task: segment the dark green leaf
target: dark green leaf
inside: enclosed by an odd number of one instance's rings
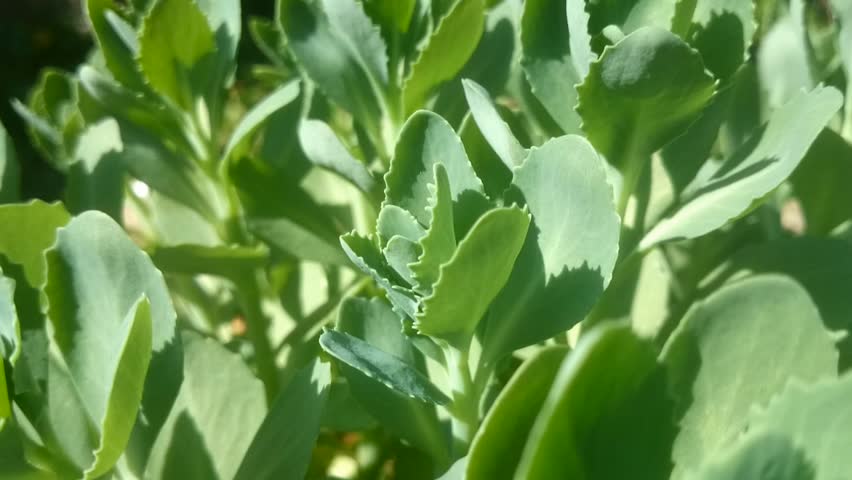
[[[143,90],[143,82],[135,61],[138,52],[134,51],[123,31],[115,27],[120,19],[115,12],[116,6],[114,0],[87,0],[86,7],[98,47],[104,58],[107,67],[115,79],[128,88],[138,91]],[[134,31],[131,39],[136,40]]]
[[[852,219],[852,189],[849,188],[847,179],[852,178],[852,146],[839,135],[830,129],[824,129],[813,143],[799,166],[790,178],[796,195],[800,202],[804,211],[807,230],[811,234],[824,235],[845,221]]]
[[[0,123],[0,203],[10,203],[18,199],[19,195],[20,169],[12,141]]]

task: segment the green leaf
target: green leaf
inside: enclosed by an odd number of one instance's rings
[[[611,186],[607,183],[604,163],[588,142],[577,136],[565,136],[550,140],[540,147],[532,149],[524,164],[515,170],[512,190],[507,193],[507,202],[516,201],[527,206],[532,217],[526,240],[510,277],[490,311],[483,339],[483,362],[493,362],[513,350],[542,341],[570,328],[586,316],[608,283],[617,257],[620,223],[613,206]]]
[[[746,59],[756,29],[754,1],[728,0],[697,0],[695,5],[690,43],[700,52],[708,68],[717,78],[728,79]]]
[[[509,126],[500,116],[486,90],[471,80],[463,80],[465,95],[473,116],[482,134],[503,162],[510,169],[520,165],[526,157],[526,151],[516,139]]]
[[[471,480],[488,479],[511,478],[520,460],[527,437],[547,397],[561,364],[570,350],[567,346],[550,346],[540,350],[517,370],[498,396],[475,436],[468,455],[466,478]]]
[[[394,236],[400,236],[414,242],[419,242],[426,232],[422,225],[418,222],[410,212],[393,204],[386,204],[381,209],[377,221],[377,233],[382,245],[386,245],[389,240]]]
[[[342,236],[339,241],[345,253],[351,261],[359,269],[370,276],[386,293],[395,311],[402,316],[406,316],[413,319],[417,311],[417,303],[412,292],[401,287],[396,281],[397,275],[386,264],[384,258],[372,239],[363,237],[353,232]]]
[[[426,41],[403,84],[403,99],[405,115],[408,115],[424,106],[429,95],[442,83],[455,77],[473,53],[483,33],[485,14],[485,6],[483,0],[456,0]]]
[[[356,0],[320,0],[309,2],[302,0],[281,0],[278,5],[278,19],[287,38],[290,51],[308,75],[331,100],[349,112],[377,138],[381,138],[379,122],[384,108],[384,92],[388,85],[387,58],[386,47],[379,33]]]
[[[668,366],[673,392],[677,401],[681,431],[674,445],[673,456],[678,476],[690,468],[695,468],[729,442],[745,425],[750,408],[765,404],[794,377],[806,381],[836,375],[838,357],[831,334],[823,325],[818,311],[803,288],[786,277],[774,275],[760,275],[726,285],[690,309],[667,342],[662,354],[663,361]]]
[[[88,446],[97,449],[93,465],[77,465],[88,470],[87,475],[95,477],[111,468],[125,447],[142,397],[142,389],[152,351],[161,352],[171,340],[174,332],[175,314],[161,274],[148,259],[110,218],[100,212],[88,212],[74,218],[67,226],[57,230],[55,246],[46,252],[47,279],[43,290],[47,298],[46,315],[50,322],[50,342],[68,375],[68,381],[78,393],[82,412],[95,430],[97,444]]]
[[[804,211],[807,232],[817,235],[825,235],[842,223],[852,218],[852,193],[845,179],[852,178],[852,146],[832,130],[825,128],[813,143],[798,167],[790,178],[795,193]]]
[[[413,285],[417,284],[414,278],[411,265],[416,264],[422,250],[418,244],[400,235],[395,235],[390,240],[382,251],[387,263],[409,285]]]
[[[300,143],[308,159],[314,164],[329,169],[354,185],[367,194],[375,193],[377,186],[377,182],[366,166],[352,156],[330,127],[325,123],[319,120],[303,120],[299,126],[298,135]]]
[[[749,480],[758,478],[764,480],[813,480],[817,478],[813,466],[801,448],[797,448],[790,439],[782,435],[761,432],[748,435],[724,453],[713,458],[698,470],[698,472],[688,476],[689,480]]]
[[[239,357],[228,351],[215,340],[202,338],[196,334],[186,332],[183,336],[185,356],[183,382],[173,407],[154,444],[145,472],[145,478],[206,478],[222,480],[233,479],[264,418],[266,410],[263,386]]]
[[[351,367],[344,365],[342,370],[357,401],[388,430],[429,455],[439,467],[449,462],[449,433],[438,418],[435,407],[388,388],[380,382]],[[400,327],[400,319],[385,301],[377,299],[348,298],[341,304],[337,328],[342,331],[360,339],[422,371],[425,367],[423,357]]]
[[[362,340],[349,334],[336,331],[325,331],[320,338],[320,344],[325,351],[340,361],[395,391],[426,403],[445,405],[451,400],[413,366],[396,356],[385,352]]]
[[[139,65],[147,81],[155,91],[174,102],[188,112],[195,112],[196,102],[206,91],[209,73],[202,64],[210,56],[215,54],[216,50],[213,33],[205,16],[193,0],[157,0],[145,18],[140,35]]]
[[[459,130],[459,134],[477,176],[482,179],[486,195],[492,198],[499,198],[510,185],[512,178],[512,173],[510,169],[495,152],[483,135],[472,115],[468,114],[464,119]]]
[[[20,326],[14,301],[15,281],[2,275],[2,270],[0,270],[0,361],[7,360],[13,367],[21,350]]]
[[[401,33],[405,33],[408,31],[414,12],[418,0],[366,0],[365,7],[378,22],[388,29],[392,28]]]
[[[4,420],[11,416],[10,396],[8,391],[5,373],[5,368],[0,368],[0,428],[2,428]],[[2,366],[2,361],[0,361],[0,366]]]
[[[318,235],[301,225],[286,218],[249,218],[247,223],[250,231],[273,248],[304,260],[315,261],[330,265],[348,265],[349,263],[346,257],[337,245],[328,241],[324,236]]]
[[[764,102],[771,108],[778,108],[789,102],[804,89],[810,90],[817,84],[813,76],[809,59],[809,48],[804,40],[805,34],[803,22],[804,2],[791,2],[790,11],[775,22],[761,38],[756,54],[761,93],[765,98]]]
[[[13,143],[2,124],[0,124],[0,203],[10,203],[18,199],[20,187],[20,169],[15,152]]]
[[[641,472],[640,478],[667,478],[671,468],[671,443],[676,431],[673,419],[673,403],[667,395],[665,372],[656,359],[656,351],[652,344],[637,338],[628,325],[612,323],[594,329],[584,335],[562,365],[529,435],[515,479],[536,478],[613,479],[633,478]],[[612,452],[618,452],[618,461],[613,461]]]
[[[435,183],[427,186],[432,192],[427,210],[430,215],[429,228],[419,242],[421,253],[417,260],[410,267],[417,291],[427,293],[432,292],[433,286],[438,279],[441,266],[451,259],[456,249],[456,238],[453,222],[452,196],[447,172],[443,164],[437,163],[433,166]]]
[[[316,359],[311,366],[302,370],[278,396],[255,436],[235,476],[235,480],[301,480],[305,477],[311,458],[311,453],[320,430],[320,422],[327,398],[331,377],[329,365]]]
[[[495,208],[489,211],[476,222],[450,259],[440,267],[440,272],[431,294],[422,301],[421,308],[415,320],[415,328],[425,335],[444,339],[462,349],[466,349],[472,334],[495,298],[508,279],[525,239],[530,221],[529,214],[516,206]],[[467,289],[468,295],[458,295]]]
[[[606,48],[599,60],[591,64],[589,74],[577,89],[579,97],[578,112],[583,121],[582,129],[596,149],[612,164],[624,172],[641,171],[647,161],[646,157],[683,132],[697,118],[714,93],[715,85],[712,77],[706,73],[700,55],[674,34],[660,28],[649,27],[636,30],[614,46]]]
[[[852,376],[846,375],[837,380],[821,382],[808,387],[796,382],[790,384],[785,391],[772,400],[766,408],[752,411],[748,423],[749,430],[766,430],[787,436],[793,444],[799,447],[815,468],[817,479],[844,478],[852,469],[852,460],[845,454],[852,439],[852,414],[848,400],[852,391]]]
[[[117,221],[121,221],[124,192],[124,168],[119,156],[123,149],[123,145],[114,121],[110,119],[106,119],[89,125],[80,136],[74,153],[75,161],[68,169],[68,183],[65,195],[67,206],[74,214],[87,210],[101,210]]]
[[[144,84],[136,64],[135,59],[138,52],[133,50],[133,44],[129,42],[123,31],[115,26],[122,21],[116,14],[116,6],[114,0],[87,0],[86,7],[96,41],[107,67],[114,78],[124,86],[133,90],[140,91],[144,90]],[[133,32],[132,41],[136,40],[135,32]]]
[[[705,181],[684,193],[686,200],[675,213],[659,222],[641,241],[640,248],[644,250],[656,244],[669,240],[695,238],[718,228],[747,211],[791,174],[820,132],[841,106],[842,96],[836,89],[829,87],[820,87],[809,93],[800,92],[787,104],[774,112],[765,126],[760,129],[738,150],[730,157]]]
[[[249,111],[242,118],[232,134],[223,155],[223,159],[228,159],[237,152],[241,151],[240,146],[248,142],[252,135],[275,113],[279,111],[292,102],[299,96],[300,88],[298,81],[293,80],[273,92],[260,101]]]
[[[434,165],[440,163],[445,167],[448,175],[453,202],[457,205],[483,191],[483,186],[470,164],[461,141],[448,123],[436,114],[426,111],[419,111],[410,117],[401,131],[389,170],[385,177],[385,200],[382,205],[396,205],[410,212],[423,225],[429,225],[430,220],[427,209],[431,195],[428,185],[433,184]]]
[[[579,133],[581,120],[574,109],[577,103],[577,92],[574,86],[583,80],[582,70],[578,69],[571,57],[570,46],[572,41],[566,21],[566,0],[529,0],[524,2],[523,15],[521,21],[522,67],[530,84],[532,91],[547,111],[565,133]]]

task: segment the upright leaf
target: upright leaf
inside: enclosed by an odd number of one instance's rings
[[[579,133],[580,119],[574,109],[577,104],[577,93],[574,86],[583,80],[582,72],[576,68],[570,52],[571,38],[566,20],[566,0],[529,0],[524,2],[524,8],[521,22],[522,66],[533,92],[547,111],[565,133]]]
[[[527,438],[546,399],[556,376],[565,357],[569,352],[569,348],[565,346],[552,346],[540,350],[517,370],[498,396],[475,436],[469,452],[465,477],[472,480],[511,479],[519,463]]]
[[[19,167],[13,144],[9,136],[2,125],[0,123],[0,203],[10,203],[18,199],[20,187],[19,183],[20,179]]]
[[[231,157],[241,144],[245,143],[257,129],[258,129],[276,112],[280,110],[293,101],[298,97],[300,90],[298,81],[291,81],[270,94],[254,106],[241,120],[234,130],[223,155],[225,159]]]
[[[325,123],[319,120],[303,120],[299,126],[298,135],[300,143],[308,159],[314,164],[328,169],[336,173],[346,180],[350,182],[362,191],[368,194],[374,193],[377,183],[365,164],[354,158],[349,152],[330,127]]]
[[[814,466],[801,448],[797,447],[788,437],[774,433],[759,432],[755,434],[750,434],[730,448],[726,452],[711,459],[695,473],[686,477],[691,480],[746,480],[759,478],[765,480],[813,480],[817,479]]]
[[[649,155],[680,134],[697,118],[714,93],[714,80],[705,71],[700,55],[674,34],[659,28],[647,27],[636,30],[614,46],[606,49],[599,60],[591,64],[589,74],[577,89],[579,96],[578,112],[583,121],[582,128],[595,148],[612,164],[624,172],[640,172]]]
[[[537,478],[607,479],[640,478],[652,479],[667,478],[671,468],[671,443],[676,431],[673,419],[673,403],[667,394],[665,373],[651,344],[636,337],[628,325],[607,324],[587,333],[568,356],[560,369],[530,433],[514,478],[518,479]],[[618,452],[617,462],[612,459],[612,452]]]
[[[786,277],[764,274],[727,285],[690,309],[666,344],[661,357],[669,369],[672,386],[677,402],[681,431],[674,444],[673,457],[678,477],[691,468],[695,468],[726,444],[746,425],[749,410],[755,406],[764,405],[793,378],[808,381],[836,375],[838,358],[830,332],[825,329],[816,308],[804,290]]]
[[[530,220],[529,214],[516,206],[496,208],[489,211],[476,222],[450,259],[440,267],[440,272],[431,294],[422,301],[421,309],[415,320],[415,327],[423,334],[444,339],[462,349],[466,349],[471,336],[496,296],[508,279],[526,237]],[[458,294],[468,288],[468,295]]]
[[[799,166],[790,178],[795,193],[801,204],[804,211],[806,227],[808,232],[815,235],[824,235],[845,221],[852,219],[852,189],[849,189],[845,179],[852,178],[852,146],[831,129],[826,128],[816,138]]]
[[[116,26],[116,21],[121,21],[114,10],[116,6],[114,0],[87,0],[86,7],[95,38],[100,51],[103,55],[106,65],[113,77],[126,87],[138,91],[143,90],[143,82],[135,62],[135,58],[139,51],[132,50],[136,39],[135,34],[129,37],[123,36],[121,31]]]
[[[422,48],[416,61],[412,64],[410,72],[403,85],[403,99],[405,114],[407,115],[424,106],[429,94],[442,82],[452,79],[462,68],[476,48],[484,29],[485,7],[483,0],[456,0],[448,12],[444,15]]]
[[[490,310],[483,338],[483,361],[490,362],[515,349],[536,343],[568,329],[586,316],[607,284],[617,257],[620,223],[613,206],[612,189],[607,182],[604,163],[589,144],[582,138],[570,135],[550,140],[540,147],[532,149],[524,164],[515,170],[513,184],[505,200],[525,205],[533,217],[524,244],[509,278]]]
[[[312,365],[303,369],[278,396],[256,434],[235,476],[235,480],[301,480],[305,477],[320,428],[320,422],[325,405],[331,380],[330,366],[317,359]]]
[[[209,72],[203,63],[216,52],[213,33],[205,16],[193,0],[157,0],[145,18],[140,35],[139,65],[147,81],[153,89],[182,107],[185,111],[194,112],[197,99],[204,95],[209,79]]]
[[[412,262],[410,268],[418,290],[422,292],[431,292],[434,284],[438,278],[441,266],[453,256],[457,245],[453,221],[452,198],[448,176],[443,164],[437,163],[434,166],[435,184],[427,186],[433,191],[428,209],[431,217],[428,230],[419,242],[421,253],[416,262]]]
[[[145,472],[145,478],[205,478],[225,480],[234,478],[264,418],[266,410],[263,386],[239,357],[228,351],[215,340],[202,338],[195,333],[185,333],[183,337],[185,355],[184,379],[175,403],[154,444]]]
[[[521,164],[526,156],[526,152],[515,137],[508,125],[500,116],[487,92],[478,84],[470,80],[463,80],[465,95],[473,116],[482,134],[506,166],[511,169]]]
[[[694,238],[708,233],[749,210],[763,197],[787,178],[796,167],[820,132],[842,105],[842,95],[833,87],[820,87],[808,93],[800,92],[792,100],[772,114],[767,124],[756,132],[741,148],[724,162],[715,173],[695,188],[685,193],[686,201],[677,211],[657,224],[641,241],[640,248],[645,249],[667,240]]]

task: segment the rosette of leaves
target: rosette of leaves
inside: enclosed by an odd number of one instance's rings
[[[495,153],[469,159],[462,140],[440,116],[426,111],[417,112],[404,124],[389,171],[385,176],[385,194],[374,232],[365,236],[355,232],[342,236],[341,243],[350,260],[381,287],[390,305],[384,316],[396,317],[396,331],[381,334],[409,346],[408,354],[383,350],[374,337],[363,334],[378,316],[372,309],[342,307],[338,330],[325,332],[320,340],[322,347],[346,366],[350,382],[374,381],[372,391],[388,388],[400,394],[397,403],[420,402],[444,407],[452,418],[456,457],[463,454],[479,423],[479,409],[487,383],[498,361],[514,350],[543,341],[572,327],[586,315],[607,283],[617,256],[619,224],[602,160],[587,142],[576,135],[556,138],[528,151],[504,146],[519,145],[480,86],[466,82],[467,95],[477,113],[475,117]],[[442,365],[447,385],[417,366],[422,364],[421,351]],[[365,390],[359,398],[375,413],[383,408]],[[446,461],[439,452],[431,454],[436,462]],[[398,424],[387,427],[399,432]]]

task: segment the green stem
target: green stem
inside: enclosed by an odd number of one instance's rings
[[[635,190],[644,168],[646,162],[632,154],[623,164],[627,167],[624,173],[622,186],[618,200],[617,207],[617,211],[623,222],[629,200]]]
[[[478,396],[470,372],[468,352],[452,346],[447,346],[444,351],[447,358],[448,372],[453,401],[449,410],[452,416],[452,431],[455,442],[454,447],[456,456],[461,458],[466,452],[478,427]]]
[[[241,304],[247,327],[246,334],[254,348],[258,376],[264,385],[266,393],[267,403],[271,403],[278,391],[278,373],[272,346],[267,334],[268,320],[261,308],[262,298],[260,286],[260,277],[264,274],[262,270],[258,270],[242,277],[238,283],[236,293],[239,303]]]

